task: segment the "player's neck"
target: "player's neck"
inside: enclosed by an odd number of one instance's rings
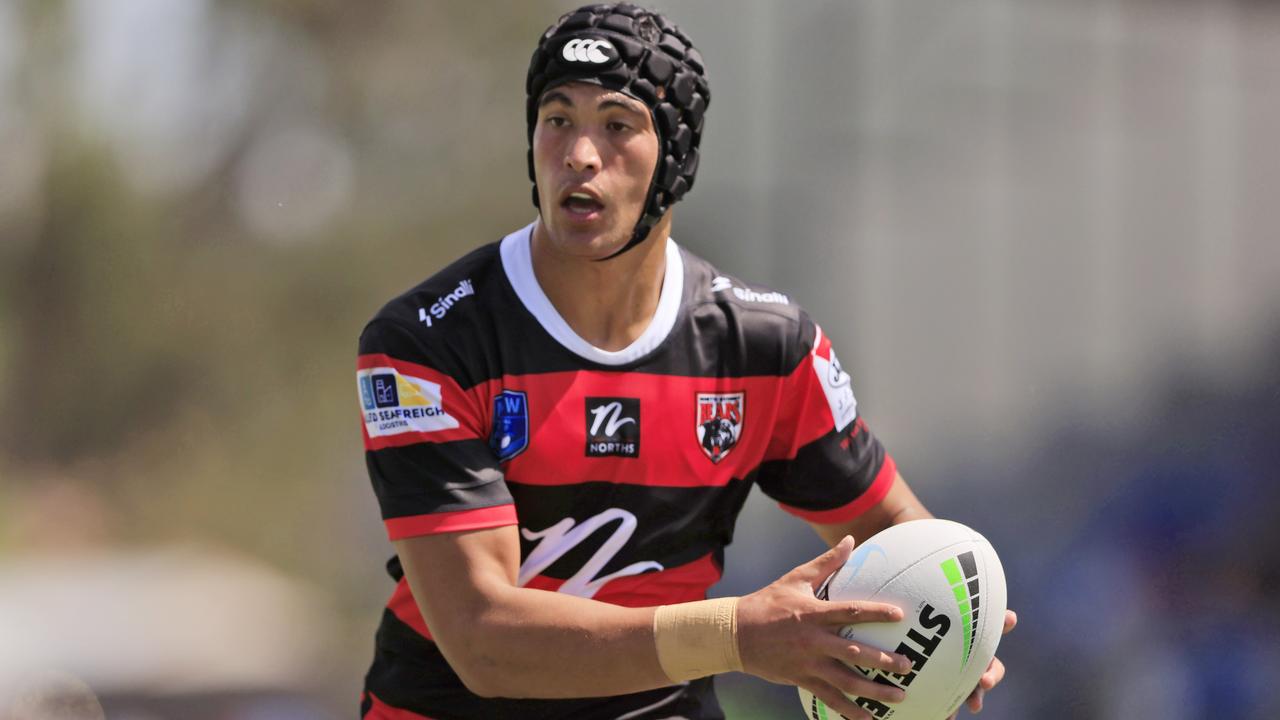
[[[666,241],[669,231],[669,218],[656,226],[648,239],[619,256],[603,261],[598,261],[557,253],[535,235],[531,250],[534,274],[544,293],[560,315],[577,335],[595,347],[608,351],[619,351],[629,346],[644,333],[656,313],[666,271]]]

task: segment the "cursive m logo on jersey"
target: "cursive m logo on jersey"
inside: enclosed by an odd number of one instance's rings
[[[640,400],[636,398],[585,397],[586,457],[638,457],[640,446]]]
[[[635,532],[638,522],[634,513],[618,508],[610,508],[579,523],[569,516],[540,532],[521,527],[521,535],[528,541],[537,543],[524,560],[519,569],[517,583],[523,587],[562,557],[590,538],[605,526],[617,522],[617,526],[587,562],[558,588],[560,592],[590,599],[608,582],[615,579],[664,569],[663,565],[654,561],[635,562],[604,576],[598,575],[623,548]]]

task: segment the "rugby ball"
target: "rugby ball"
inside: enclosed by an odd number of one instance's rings
[[[868,623],[847,625],[840,630],[840,636],[907,656],[914,666],[905,676],[888,671],[853,668],[876,682],[891,684],[907,692],[903,703],[889,704],[850,695],[850,699],[878,719],[909,720],[944,720],[956,711],[973,689],[995,654],[1002,632],[1007,599],[1003,568],[992,546],[983,536],[963,524],[939,519],[925,519],[894,525],[859,544],[845,564],[816,591],[819,598],[831,600],[871,600],[895,604],[904,610],[905,618],[897,623]],[[834,720],[844,717],[801,687],[800,697],[806,716],[812,720]]]

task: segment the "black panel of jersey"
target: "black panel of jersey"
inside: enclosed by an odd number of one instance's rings
[[[850,381],[822,330],[783,293],[748,286],[667,240],[667,266],[658,308],[648,330],[629,348],[614,353],[595,349],[572,332],[537,285],[530,260],[531,225],[473,252],[386,305],[368,324],[360,339],[357,375],[368,470],[390,539],[518,524],[521,547],[520,585],[636,607],[700,600],[720,577],[724,551],[750,487],[756,483],[786,511],[818,525],[848,522],[884,498],[896,474],[893,462],[859,416]],[[441,655],[394,558],[388,567],[397,582],[378,633],[376,659],[366,679],[365,717],[403,720],[465,718],[635,718],[680,716],[698,720],[722,717],[709,680],[607,699],[553,701],[484,699],[469,693]]]

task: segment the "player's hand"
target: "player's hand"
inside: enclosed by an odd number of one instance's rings
[[[852,623],[900,621],[904,611],[893,605],[867,601],[832,602],[816,599],[815,592],[822,582],[844,564],[854,548],[854,539],[846,536],[839,544],[817,558],[798,567],[763,589],[740,598],[737,608],[739,651],[745,671],[770,681],[803,687],[850,720],[871,720],[871,716],[848,699],[844,693],[895,703],[906,697],[900,689],[870,681],[846,664],[901,673],[909,672],[911,662],[904,656],[839,637],[839,628]]]
[[[965,704],[972,714],[977,714],[983,709],[984,694],[1001,682],[1005,674],[1004,664],[998,658],[994,657],[986,670],[980,678],[978,685],[966,700]],[[1017,625],[1017,614],[1011,610],[1006,610],[1003,631],[1003,635],[1008,633]],[[948,720],[955,720],[958,713],[951,716]]]

